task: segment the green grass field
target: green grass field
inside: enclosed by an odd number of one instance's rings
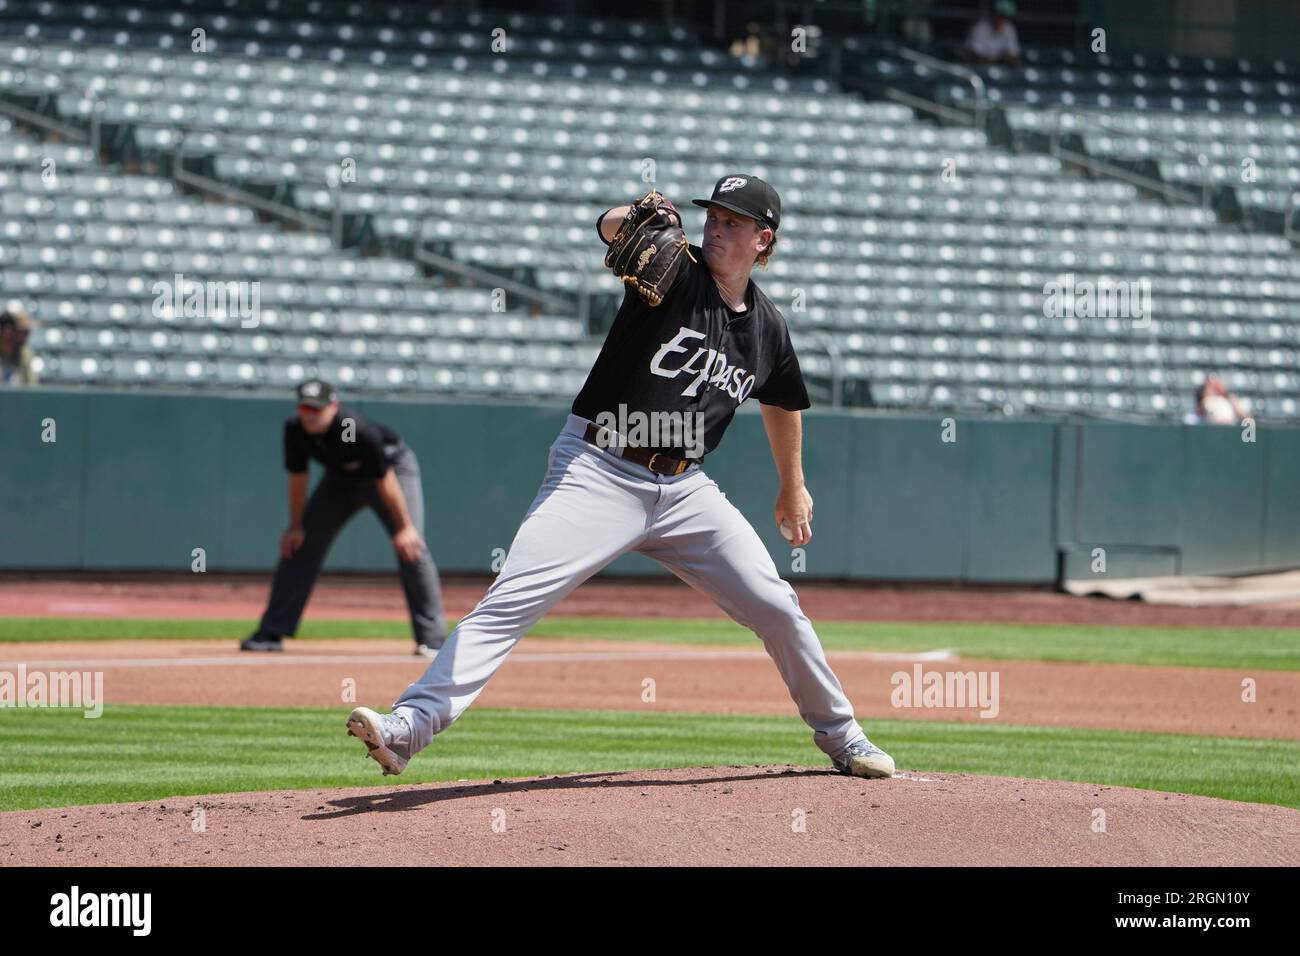
[[[830,768],[797,717],[648,712],[642,713],[473,709],[415,760],[399,781],[385,780],[344,728],[346,709],[215,708],[114,705],[100,719],[88,720],[75,711],[15,710],[0,715],[0,810],[111,802],[153,801],[177,796],[252,790],[381,786],[387,784],[670,767],[787,764]],[[904,768],[1068,780],[1173,791],[1300,808],[1300,742],[1062,728],[1022,727],[923,721],[872,720],[868,731]]]
[[[821,621],[816,629],[828,650],[923,651],[945,649],[970,659],[1027,660],[1282,670],[1300,670],[1300,629],[1167,629],[1147,627],[939,622],[859,622]],[[207,639],[238,640],[252,629],[248,620],[41,618],[0,618],[0,643],[22,641],[156,639]],[[530,633],[530,639],[556,637],[609,640],[758,646],[752,633],[729,620],[580,617],[553,617],[544,620]],[[309,621],[301,630],[302,639],[361,638],[410,638],[409,625],[404,621]]]
[[[0,709],[0,810],[125,801],[247,790],[380,785],[378,770],[343,729],[344,709],[211,708],[114,705],[98,720],[86,720],[79,711]],[[1209,737],[1103,730],[917,721],[872,721],[868,732],[906,768],[1083,781],[1190,793],[1300,808],[1300,741]],[[809,740],[806,727],[795,717],[650,712],[518,711],[474,708],[412,765],[402,783],[662,767],[773,764],[829,766]],[[922,651],[944,649],[968,658],[1139,664],[1266,670],[1300,670],[1300,630],[1114,628],[1067,625],[936,623],[821,622],[817,628],[828,650]],[[0,642],[141,639],[238,639],[250,630],[245,620],[200,620],[11,618],[0,620]],[[727,620],[551,617],[541,623],[528,639],[571,638],[758,646],[752,633]],[[317,621],[304,626],[302,639],[410,638],[406,621]]]

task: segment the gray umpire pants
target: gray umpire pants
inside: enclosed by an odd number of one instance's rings
[[[330,546],[340,530],[363,505],[373,508],[391,537],[397,526],[383,503],[374,480],[356,478],[328,467],[303,509],[304,542],[291,558],[281,558],[275,573],[268,606],[261,622],[261,629],[280,635],[295,635],[305,607]],[[399,560],[400,573],[416,642],[438,647],[446,637],[441,590],[437,570],[427,546],[417,561],[409,563]],[[393,466],[412,523],[423,538],[424,510],[418,462],[412,450],[404,446]]]
[[[731,618],[754,631],[776,666],[803,720],[812,729],[814,744],[832,757],[865,735],[792,586],[781,578],[764,544],[742,514],[697,465],[678,476],[661,476],[581,439],[587,420],[572,415],[551,449],[546,476],[513,541],[501,571],[476,608],[461,619],[426,672],[397,699],[392,710],[410,721],[412,753],[427,746],[471,705],[521,637],[562,598],[622,554],[635,550],[661,563],[684,582],[713,599]]]

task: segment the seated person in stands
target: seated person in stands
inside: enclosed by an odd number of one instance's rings
[[[965,50],[970,61],[975,65],[1001,64],[1012,66],[1019,65],[1020,51],[1017,31],[1010,18],[1016,15],[1016,6],[1012,0],[998,0],[994,3],[992,14],[987,13],[972,25],[965,42]]]
[[[1197,392],[1197,402],[1195,412],[1188,416],[1188,423],[1200,423],[1233,425],[1248,417],[1249,413],[1237,398],[1231,394],[1217,376],[1209,373]]]
[[[38,380],[33,367],[33,354],[31,348],[26,344],[35,323],[22,308],[15,305],[0,314],[0,384],[35,385]]]
[[[774,45],[770,36],[760,23],[752,21],[746,24],[746,32],[733,40],[729,48],[730,55],[736,57],[764,58],[772,53]]]
[[[926,9],[932,5],[932,0],[913,0],[908,6],[908,15],[903,20],[901,26],[901,32],[904,39],[907,43],[923,47],[929,46],[933,39],[933,30],[930,21],[924,14]]]

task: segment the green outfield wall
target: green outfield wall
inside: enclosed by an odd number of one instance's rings
[[[805,469],[815,502],[814,542],[804,550],[802,571],[771,520],[777,484],[760,417],[749,403],[705,469],[761,533],[781,571],[787,577],[1033,583],[1100,575],[1097,548],[1105,553],[1105,575],[1244,573],[1300,566],[1300,429],[1260,426],[1250,443],[1233,427],[988,420],[919,415],[811,411],[805,414]],[[279,436],[293,403],[274,398],[11,388],[0,393],[0,566],[6,570],[190,570],[201,548],[207,572],[270,570],[288,510]],[[426,507],[425,537],[443,571],[491,573],[494,553],[506,549],[543,476],[549,447],[565,418],[567,405],[365,401],[351,404],[399,431],[420,458]],[[396,564],[391,547],[374,516],[362,512],[338,539],[327,562],[327,571],[383,571]],[[611,566],[610,573],[668,573],[649,560],[632,554]]]

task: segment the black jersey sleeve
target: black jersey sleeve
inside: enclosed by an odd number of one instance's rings
[[[300,422],[295,418],[290,418],[285,423],[283,434],[284,467],[290,473],[299,474],[308,470],[308,454],[305,442],[305,437]]]
[[[811,406],[796,354],[787,330],[782,322],[777,357],[767,378],[753,393],[760,403],[779,407],[789,411],[801,411]]]

